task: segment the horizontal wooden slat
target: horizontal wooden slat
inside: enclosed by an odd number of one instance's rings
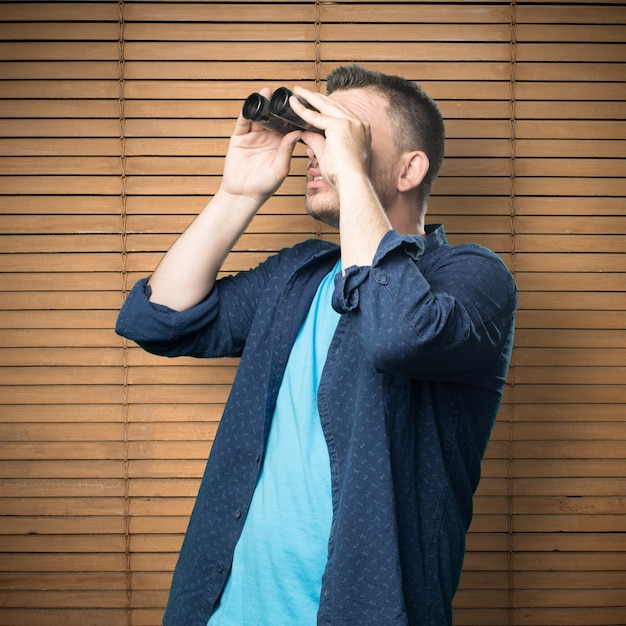
[[[115,572],[81,572],[77,574],[52,572],[28,573],[0,573],[0,585],[5,589],[35,590],[43,588],[51,590],[64,590],[70,583],[73,589],[80,590],[87,590],[99,588],[106,590],[124,589],[126,583],[124,574]]]
[[[88,194],[84,195],[69,196],[63,193],[58,196],[37,196],[29,194],[25,194],[21,196],[0,196],[0,214],[50,214],[61,213],[65,215],[86,214],[111,214],[119,217],[120,207],[120,198],[115,196],[93,196]]]
[[[242,42],[220,42],[220,46],[206,41],[192,42],[138,42],[128,41],[125,46],[125,57],[130,61],[142,60],[147,61],[156,61],[174,58],[182,60],[195,61],[205,60],[228,61],[251,58],[255,56],[270,56],[275,60],[287,60],[297,58],[311,58],[315,53],[313,41],[305,41],[303,37],[296,37],[296,41],[284,41],[256,43]],[[107,53],[103,49],[102,58]]]
[[[53,367],[38,367],[32,368],[22,367],[19,372],[9,372],[3,373],[2,384],[14,386],[21,385],[40,385],[43,381],[48,385],[63,385],[74,384],[78,385],[107,384],[123,384],[124,380],[123,373],[119,368],[105,367],[65,367],[55,366]]]
[[[2,529],[3,534],[12,535],[75,535],[110,534],[124,534],[124,516],[94,516],[76,517],[64,516],[52,519],[48,518],[27,518],[23,517],[10,520]]]
[[[39,40],[68,41],[108,41],[117,39],[119,35],[119,28],[115,20],[110,20],[109,23],[99,23],[71,22],[67,23],[57,22],[52,32],[48,24],[34,22],[16,23],[11,24],[10,30],[2,31],[1,40],[15,40],[30,41]]]
[[[112,623],[122,623],[126,618],[127,614],[124,608],[112,609],[91,608],[87,602],[87,608],[74,608],[52,609],[42,614],[41,609],[34,608],[0,609],[0,620],[19,626],[37,624],[41,626],[54,626],[61,621],[68,626],[81,626],[88,622],[94,626],[105,626]]]
[[[539,60],[557,62],[561,61],[570,62],[590,62],[595,63],[599,62],[614,63],[624,62],[623,49],[622,44],[600,43],[596,42],[572,44],[551,42],[547,43],[526,43],[520,42],[517,46],[516,57],[521,62]]]
[[[592,42],[601,43],[623,43],[624,27],[619,25],[605,24],[566,24],[524,23],[518,22],[516,26],[516,41],[521,42],[580,42],[587,45]],[[521,18],[527,7],[520,6]]]
[[[115,119],[100,119],[96,125],[92,120],[73,120],[55,119],[53,124],[47,120],[36,119],[23,122],[12,120],[0,120],[0,129],[3,137],[118,137],[120,128],[119,121]],[[3,193],[10,193],[10,189],[5,188]]]
[[[115,6],[91,2],[71,4],[61,2],[55,3],[6,2],[3,6],[3,21],[9,22],[22,21],[42,21],[49,22],[64,21],[93,22],[106,21],[116,21],[119,17],[119,12]]]
[[[38,61],[76,59],[101,61],[106,60],[117,59],[119,55],[116,41],[105,41],[84,43],[80,42],[25,42],[0,42],[0,58],[10,61],[15,60],[37,60]],[[110,39],[115,39],[114,34]]]
[[[619,6],[604,6],[600,10],[592,3],[569,6],[565,9],[556,3],[535,6],[529,5],[518,7],[517,18],[520,23],[559,24],[624,24],[623,12]]]
[[[572,442],[564,439],[558,440],[538,441],[533,439],[529,441],[516,441],[512,446],[516,456],[520,458],[551,458],[555,456],[567,459],[587,459],[594,458],[603,459],[620,458],[624,453],[625,446],[623,441],[612,441],[605,439],[577,442]]]
[[[531,348],[527,349],[519,348],[516,352],[516,369],[521,366],[539,366],[578,367],[582,366],[589,368],[597,366],[620,365],[626,364],[626,350],[618,348],[612,349],[593,349],[557,348],[543,349]]]
[[[562,589],[565,582],[568,588],[610,588],[617,580],[619,584],[624,584],[624,576],[626,576],[626,572],[618,573],[616,578],[616,572],[594,572],[591,577],[588,572],[520,572],[514,574],[516,585],[519,589]]]
[[[454,5],[454,11],[450,11],[450,6],[445,4],[438,5],[434,3],[428,5],[414,6],[410,4],[395,3],[390,5],[386,3],[379,3],[363,6],[358,3],[344,3],[340,5],[330,5],[324,8],[323,21],[358,23],[362,22],[387,23],[391,22],[408,23],[500,23],[508,23],[510,18],[509,7],[495,4],[485,11],[478,5]]]

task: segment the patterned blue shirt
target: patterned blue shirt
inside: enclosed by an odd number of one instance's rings
[[[466,532],[472,517],[472,498],[480,477],[480,464],[499,408],[512,346],[517,294],[512,276],[497,255],[476,244],[449,246],[442,226],[427,228],[427,237],[405,236],[391,231],[382,239],[371,266],[349,268],[336,279],[332,306],[342,315],[330,347],[318,394],[318,405],[331,465],[333,516],[317,621],[320,626],[442,626],[452,624],[452,601],[462,569]],[[204,301],[183,313],[149,302],[150,290],[144,279],[135,286],[118,317],[117,331],[157,355],[211,357],[242,355],[240,365],[215,439],[176,568],[164,621],[167,626],[205,626],[222,592],[260,471],[268,429],[290,349],[319,284],[340,256],[337,245],[313,239],[274,255],[254,270],[221,279]]]

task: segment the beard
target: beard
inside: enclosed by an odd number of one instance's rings
[[[331,185],[318,188],[308,189],[305,194],[305,211],[315,219],[338,230],[340,226],[340,208],[339,195]],[[386,168],[385,170],[376,174],[372,179],[372,185],[382,207],[386,212],[397,192],[395,176],[391,168]]]
[[[335,229],[339,229],[339,199],[338,194],[334,188],[328,186],[326,187],[307,190],[305,197],[305,209],[310,216],[319,221]]]

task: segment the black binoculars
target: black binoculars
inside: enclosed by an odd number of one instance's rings
[[[258,93],[251,94],[244,103],[242,113],[245,118],[260,124],[266,128],[283,135],[295,130],[311,130],[324,135],[324,131],[311,125],[295,114],[289,103],[289,97],[294,94],[286,87],[281,87],[274,91],[270,100]],[[303,105],[312,110],[316,110],[308,103],[299,97],[298,99]]]

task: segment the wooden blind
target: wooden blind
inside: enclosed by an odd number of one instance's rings
[[[620,1],[416,2],[190,2],[188,1],[0,2],[0,300],[0,552],[0,625],[155,626],[160,623],[173,569],[205,462],[238,363],[233,358],[210,362],[152,357],[112,331],[123,298],[136,279],[151,272],[167,248],[217,189],[227,142],[243,99],[262,84],[273,86],[300,84],[324,91],[324,76],[336,65],[354,62],[419,81],[440,103],[448,129],[446,160],[432,200],[429,222],[443,221],[452,242],[479,241],[498,252],[515,275],[520,291],[516,344],[504,402],[484,464],[461,585],[455,601],[455,625],[623,626],[626,613],[626,176],[626,9]],[[247,269],[278,249],[309,237],[336,239],[336,234],[309,219],[301,209],[305,152],[298,147],[290,177],[254,221],[227,260],[224,273]]]
[[[538,4],[517,2],[514,13],[513,113],[513,268],[522,293],[508,414],[507,542],[511,623],[584,625],[619,624],[626,620],[626,466],[625,391],[626,253],[625,180],[626,132],[626,8],[623,3]],[[494,476],[480,491],[484,499],[498,498],[489,483],[501,482]],[[496,464],[500,446],[496,440],[489,461]]]

